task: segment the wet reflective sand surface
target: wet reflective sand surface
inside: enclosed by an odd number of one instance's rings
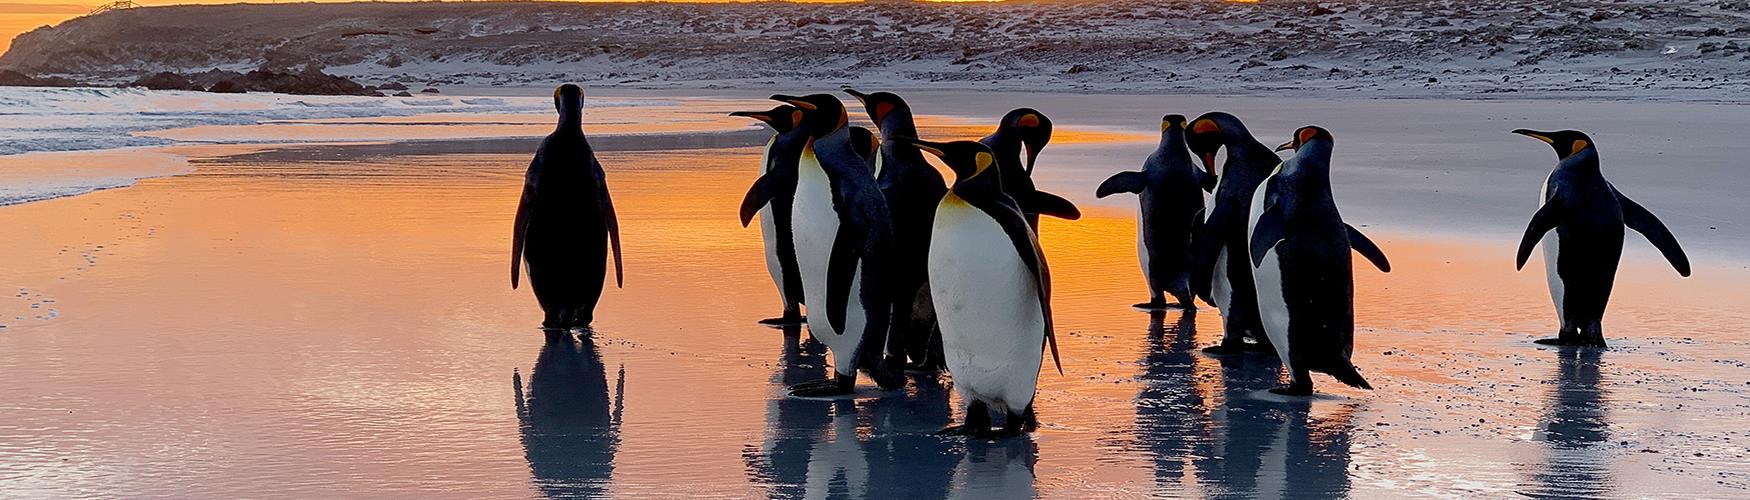
[[[424,145],[307,148],[246,154],[227,147],[184,148],[194,172],[82,196],[0,207],[0,315],[0,496],[548,496],[1013,498],[1358,496],[1743,496],[1750,487],[1750,342],[1743,338],[1745,261],[1724,251],[1698,251],[1696,277],[1681,280],[1633,235],[1606,324],[1608,351],[1560,350],[1530,344],[1555,328],[1540,266],[1512,270],[1512,245],[1523,219],[1498,232],[1460,233],[1378,213],[1379,199],[1357,194],[1344,208],[1394,260],[1389,276],[1358,265],[1356,363],[1378,390],[1356,391],[1319,377],[1317,398],[1293,401],[1260,393],[1279,382],[1271,357],[1214,358],[1196,351],[1221,336],[1216,311],[1144,313],[1128,307],[1144,298],[1136,262],[1132,200],[1092,200],[1092,185],[1152,149],[1152,135],[1059,118],[1065,140],[1045,149],[1039,172],[1067,172],[1041,183],[1084,205],[1087,216],[1076,223],[1047,219],[1040,232],[1052,268],[1064,374],[1044,370],[1038,402],[1042,429],[1028,438],[996,442],[934,437],[963,407],[945,379],[913,375],[905,390],[885,393],[866,386],[853,401],[783,398],[781,388],[825,374],[824,350],[802,330],[758,326],[781,306],[763,265],[758,230],[741,228],[734,214],[760,153],[734,134],[705,148],[654,139],[603,151],[626,243],[626,288],[606,291],[592,336],[544,339],[534,298],[506,283],[509,222],[533,140],[507,139],[476,148]],[[1688,246],[1726,247],[1673,220],[1697,215],[1675,209],[1666,219]],[[944,117],[923,132],[937,137],[976,136],[984,129]],[[1535,183],[1513,191],[1531,205]],[[1107,169],[1091,159],[1127,158]],[[1337,183],[1374,182],[1337,173]]]

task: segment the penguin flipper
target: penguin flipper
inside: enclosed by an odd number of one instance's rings
[[[609,237],[615,268],[616,286],[623,289],[623,264],[620,233],[616,214],[605,178],[605,174],[599,163],[593,160],[597,178],[598,192],[598,209],[603,219],[604,227]]]
[[[1349,242],[1353,250],[1367,259],[1377,268],[1383,272],[1390,272],[1390,264],[1380,248],[1376,245],[1366,236],[1353,226],[1345,223],[1346,230]]]
[[[1127,171],[1114,174],[1099,185],[1096,192],[1096,197],[1101,198],[1118,193],[1141,193],[1147,186],[1147,175],[1141,172]]]
[[[1025,201],[1017,200],[1025,213],[1032,213],[1051,216],[1069,220],[1078,220],[1081,216],[1079,209],[1071,202],[1057,195],[1041,191],[1035,191],[1027,196]]]
[[[1551,199],[1535,213],[1528,225],[1518,249],[1516,261],[1516,269],[1523,269],[1533,249],[1542,238],[1544,234],[1559,225],[1561,218],[1560,204],[1555,199]]]
[[[513,225],[513,236],[512,257],[510,265],[510,279],[513,290],[519,288],[521,263],[525,244],[525,237],[529,216],[532,209],[532,192],[526,185],[520,198]]]
[[[841,224],[835,237],[830,253],[827,272],[827,312],[829,323],[836,333],[843,334],[849,299],[858,261],[862,241],[854,227],[849,224]]]
[[[1623,219],[1626,226],[1640,233],[1652,243],[1681,275],[1687,278],[1691,273],[1690,264],[1684,252],[1667,227],[1654,215],[1642,206],[1618,192],[1616,192],[1622,211]]]
[[[1281,207],[1277,205],[1266,208],[1259,218],[1252,232],[1249,248],[1253,268],[1260,267],[1265,254],[1285,238],[1285,226]]]
[[[745,195],[740,207],[740,220],[744,228],[751,223],[752,218],[763,208],[775,198],[775,193],[771,188],[774,179],[769,173],[758,178]]]
[[[1218,205],[1208,209],[1208,215],[1200,230],[1195,233],[1193,239],[1194,251],[1191,272],[1191,281],[1194,294],[1201,298],[1207,303],[1214,305],[1212,285],[1217,257],[1224,242],[1220,232],[1229,225],[1233,212],[1226,207]]]
[[[1201,189],[1206,192],[1213,193],[1218,183],[1218,177],[1204,170],[1194,168],[1192,171]]]

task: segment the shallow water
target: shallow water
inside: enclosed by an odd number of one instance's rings
[[[1510,241],[1400,223],[1369,230],[1395,263],[1388,276],[1357,265],[1357,364],[1378,390],[1357,392],[1320,377],[1318,398],[1295,402],[1260,393],[1278,381],[1270,357],[1212,358],[1195,351],[1220,337],[1216,312],[1147,314],[1127,307],[1141,299],[1130,208],[1064,189],[1090,209],[1081,222],[1046,221],[1041,236],[1051,264],[1065,373],[1043,372],[1039,399],[1042,430],[1028,438],[996,442],[932,436],[961,415],[947,380],[914,376],[905,390],[837,401],[786,399],[781,388],[825,374],[825,358],[805,332],[756,325],[778,309],[754,229],[742,229],[733,214],[759,154],[726,138],[714,150],[632,141],[602,153],[625,230],[627,287],[605,293],[593,336],[544,342],[533,297],[506,284],[508,220],[532,143],[497,142],[476,149],[419,145],[311,148],[229,156],[225,147],[188,149],[195,172],[77,197],[0,207],[0,282],[19,289],[0,309],[0,491],[7,496],[429,496],[910,497],[1592,496],[1739,497],[1750,487],[1750,342],[1742,339],[1744,262],[1726,257],[1697,258],[1696,278],[1680,279],[1650,252],[1629,254],[1606,325],[1609,351],[1563,351],[1530,344],[1555,326],[1540,268],[1512,271]],[[1109,138],[1047,148],[1040,172],[1081,158],[1134,150],[1139,143]],[[1357,194],[1345,214],[1365,220],[1378,200]],[[925,135],[974,134],[945,119]],[[1057,182],[1091,188],[1103,175]],[[1124,132],[1087,121],[1090,135]]]

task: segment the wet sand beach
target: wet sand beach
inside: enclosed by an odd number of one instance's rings
[[[1743,285],[1750,274],[1735,158],[1749,146],[1720,139],[1744,127],[1741,107],[1618,103],[1455,102],[1414,123],[1374,120],[1416,102],[1058,96],[1037,106],[1057,120],[1060,137],[1040,156],[1039,184],[1084,206],[1082,221],[1045,220],[1040,237],[1052,270],[1064,374],[1042,371],[1038,407],[1042,428],[1031,437],[995,442],[934,436],[964,405],[942,379],[913,375],[905,390],[882,393],[866,382],[855,400],[819,401],[784,397],[782,387],[826,373],[824,350],[802,330],[759,326],[781,306],[764,268],[758,228],[741,228],[735,210],[756,169],[764,135],[728,121],[606,140],[602,153],[626,242],[626,288],[605,291],[592,336],[544,342],[534,298],[506,283],[510,220],[535,138],[474,140],[447,128],[437,142],[286,146],[182,145],[156,150],[187,157],[193,172],[72,197],[0,207],[0,325],[0,490],[19,497],[113,496],[268,497],[376,496],[511,497],[594,495],[670,497],[1093,497],[1468,496],[1739,497],[1750,488],[1750,353]],[[1093,186],[1115,170],[1134,168],[1155,144],[1151,129],[1166,111],[1192,114],[1219,106],[1248,119],[1266,143],[1309,121],[1324,124],[1337,134],[1336,194],[1347,220],[1366,226],[1395,264],[1390,275],[1356,266],[1356,364],[1377,389],[1359,392],[1320,377],[1317,398],[1290,401],[1261,392],[1278,383],[1274,357],[1214,358],[1197,351],[1221,337],[1215,309],[1150,314],[1128,307],[1145,298],[1135,255],[1134,198],[1092,199]],[[1608,176],[1669,223],[1697,265],[1694,278],[1680,278],[1633,232],[1605,326],[1609,350],[1556,349],[1530,343],[1556,329],[1540,263],[1513,271],[1513,250],[1553,156],[1544,145],[1505,133],[1512,128],[1564,121],[1597,128]],[[919,93],[912,103],[941,103],[924,136],[976,138],[1001,111],[1039,96]],[[694,102],[713,111],[771,106],[729,94]]]

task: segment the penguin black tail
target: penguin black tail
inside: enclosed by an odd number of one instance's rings
[[[1323,371],[1327,374],[1349,386],[1369,390],[1373,390],[1370,384],[1358,373],[1353,365],[1349,363],[1342,363],[1341,365],[1328,368]]]

